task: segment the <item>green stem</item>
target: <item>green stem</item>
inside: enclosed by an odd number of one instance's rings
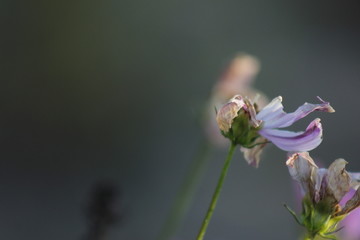
[[[232,143],[229,149],[228,155],[227,156],[219,179],[214,193],[209,207],[206,215],[204,219],[198,235],[196,240],[202,240],[204,237],[208,226],[215,209],[223,184],[233,156],[235,148],[236,145]]]
[[[176,232],[179,227],[181,222],[190,206],[193,194],[197,187],[203,174],[205,167],[206,160],[209,159],[209,153],[211,149],[211,144],[205,139],[203,139],[199,147],[198,151],[187,175],[175,199],[175,202],[172,208],[160,233],[158,240],[167,240],[171,238]]]

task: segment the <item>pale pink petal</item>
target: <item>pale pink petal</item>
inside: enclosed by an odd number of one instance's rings
[[[294,152],[306,152],[311,150],[317,147],[322,141],[322,126],[319,119],[316,119],[310,123],[305,132],[294,132],[282,130],[262,128],[259,132],[259,134],[266,138],[274,144],[279,148],[285,151]]]
[[[346,203],[347,202],[353,197],[356,191],[356,189],[352,188],[350,188],[350,189],[341,200],[339,203],[341,206],[342,207],[344,207]]]
[[[340,232],[341,239],[352,240],[359,240],[360,238],[360,208],[357,208],[348,214],[342,222],[341,220],[341,226],[345,226],[343,230],[341,231]]]
[[[318,98],[321,102],[320,104],[316,104],[306,103],[301,106],[295,111],[291,113],[287,113],[283,111],[283,106],[281,103],[281,98],[277,97],[279,98],[274,99],[270,104],[257,114],[257,119],[264,121],[264,128],[282,128],[287,127],[291,125],[295,122],[311,113],[315,111],[332,112],[336,111],[328,104],[330,103],[323,101],[319,96]]]
[[[272,119],[276,119],[281,116],[283,112],[282,98],[283,97],[279,96],[275,98],[266,106],[257,114],[257,119],[265,121],[271,121]]]
[[[266,139],[260,137],[260,138],[257,139],[254,144],[258,144],[252,148],[248,148],[242,147],[240,148],[241,152],[243,152],[245,160],[247,161],[249,165],[256,167],[258,167],[260,161],[260,157],[264,147],[265,147],[266,143]]]
[[[299,153],[295,153],[289,156],[288,160],[287,160],[286,164],[288,167],[289,172],[292,178],[300,184],[303,194],[304,194],[309,191],[309,186],[311,186],[312,182],[312,176],[314,172],[318,168],[314,161],[310,156],[308,152],[303,152]]]

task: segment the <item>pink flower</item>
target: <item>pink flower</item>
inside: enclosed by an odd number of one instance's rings
[[[300,119],[315,111],[330,112],[335,112],[328,102],[324,101],[318,97],[321,103],[317,104],[306,103],[301,106],[295,111],[291,113],[287,113],[283,111],[282,98],[280,96],[274,99],[258,113],[256,103],[251,102],[248,98],[236,95],[218,111],[216,119],[219,127],[223,135],[231,140],[235,144],[239,144],[244,155],[249,164],[257,166],[259,162],[262,149],[269,140],[279,148],[285,151],[300,152],[309,151],[317,147],[322,142],[322,126],[318,118],[311,122],[304,132],[295,132],[279,129],[288,127]]]
[[[239,53],[227,64],[221,76],[216,83],[214,87],[210,98],[208,102],[205,114],[205,133],[209,141],[214,145],[221,148],[226,147],[228,143],[218,130],[218,127],[214,117],[214,108],[218,109],[234,95],[239,94],[243,96],[247,96],[251,100],[256,102],[260,110],[261,109],[268,104],[268,100],[265,94],[252,87],[260,68],[260,63],[256,57],[245,53]]]

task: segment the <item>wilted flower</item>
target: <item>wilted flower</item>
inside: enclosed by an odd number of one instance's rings
[[[309,151],[317,147],[322,142],[322,126],[318,118],[311,122],[304,132],[294,132],[278,129],[290,126],[295,122],[314,111],[334,112],[334,109],[326,102],[319,98],[321,104],[312,104],[306,103],[299,107],[295,112],[287,113],[283,111],[282,98],[280,96],[274,99],[260,111],[257,110],[257,105],[251,102],[248,98],[236,95],[218,111],[216,119],[219,127],[223,135],[231,140],[233,144],[239,144],[244,155],[249,164],[257,166],[259,162],[261,152],[266,143],[270,141],[284,151]]]
[[[352,197],[342,206],[340,202],[344,197],[348,193],[353,189],[357,189],[358,185],[357,181],[353,174],[349,173],[344,169],[347,162],[343,159],[337,159],[326,169],[317,167],[313,160],[307,152],[293,153],[289,158],[286,163],[289,169],[289,172],[293,179],[299,183],[304,194],[302,202],[303,209],[301,214],[298,218],[295,213],[288,208],[295,218],[297,222],[306,228],[308,232],[308,238],[312,239],[318,235],[330,239],[336,239],[333,234],[338,231],[337,226],[340,221],[349,213],[360,205],[360,189],[356,190]]]
[[[225,70],[214,87],[208,105],[205,117],[206,129],[206,134],[209,140],[215,145],[221,147],[225,147],[227,142],[218,130],[217,124],[213,116],[214,112],[214,108],[219,108],[232,97],[237,94],[248,97],[251,100],[256,102],[260,110],[269,103],[267,97],[252,86],[257,75],[260,69],[260,62],[254,56],[244,53],[239,53],[232,59],[226,67]]]

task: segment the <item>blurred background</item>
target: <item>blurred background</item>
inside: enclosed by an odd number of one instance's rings
[[[243,51],[258,57],[262,67],[254,86],[271,98],[282,94],[286,111],[292,111],[306,101],[315,102],[318,95],[330,102],[336,110],[335,114],[316,113],[296,124],[293,129],[302,130],[314,117],[321,117],[324,128],[324,142],[311,154],[326,166],[340,156],[349,161],[348,170],[360,171],[360,162],[357,156],[360,131],[359,121],[360,59],[360,1],[177,1],[114,0],[94,1],[2,1],[0,3],[1,25],[0,150],[0,238],[9,240],[26,239],[80,239],[87,234],[89,226],[89,214],[94,186],[104,181],[111,182],[110,196],[116,219],[109,229],[106,240],[122,239],[131,240],[155,239],[159,232],[199,144],[203,131],[197,121],[198,114],[228,63],[237,52]],[[258,239],[297,239],[301,229],[282,205],[283,201],[295,207],[294,189],[285,164],[286,154],[272,146],[268,146],[258,169],[248,166],[239,151],[235,155],[219,202],[205,240]],[[194,197],[194,201],[175,239],[194,239],[200,226],[219,175],[226,149],[217,149],[208,162],[204,177]]]

